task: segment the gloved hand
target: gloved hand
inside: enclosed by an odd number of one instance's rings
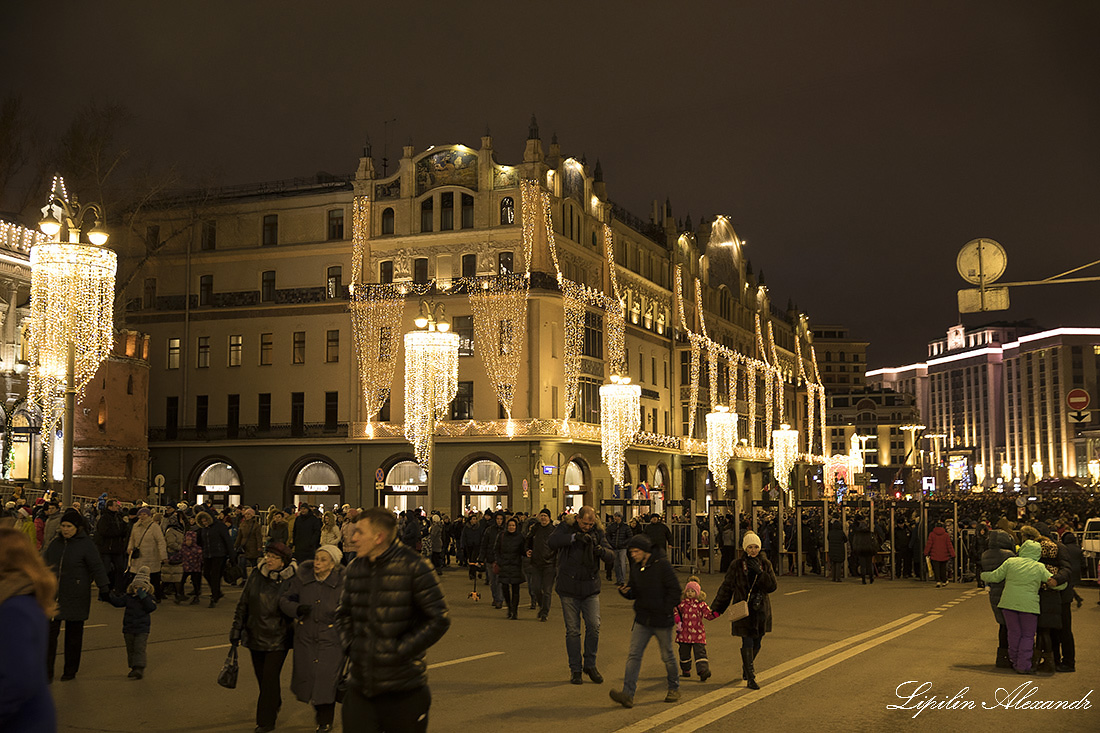
[[[110,590],[105,588],[99,591],[98,599],[102,602],[109,602],[110,594]]]
[[[232,629],[229,636],[229,640],[231,645],[235,646],[239,645],[241,638],[241,634],[240,630],[236,629]]]
[[[303,619],[309,616],[312,610],[312,606],[307,604],[299,604],[296,610],[296,615],[298,619]]]
[[[137,598],[143,599],[148,596],[148,592],[143,588],[139,588],[136,592]]]
[[[755,557],[748,557],[746,561],[747,567],[752,570],[756,571],[760,571],[762,569],[762,565],[759,554]]]

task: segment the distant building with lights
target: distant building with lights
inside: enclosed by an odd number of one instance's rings
[[[1076,477],[1089,482],[1089,461],[1098,458],[1098,425],[1094,411],[1073,409],[1067,402],[1071,390],[1080,389],[1096,400],[1100,354],[1100,328],[1061,328],[1042,331],[1032,322],[993,323],[969,330],[960,324],[949,329],[945,338],[929,342],[927,362],[867,372],[867,383],[914,393],[929,434],[945,436],[935,449],[954,462],[950,467],[952,480],[990,485],[999,482],[1027,484],[1044,477]]]
[[[149,250],[125,293],[127,323],[150,336],[150,474],[164,474],[168,497],[228,504],[346,503],[402,509],[429,504],[425,478],[403,433],[405,380],[401,358],[379,344],[412,330],[420,299],[439,302],[460,339],[458,393],[435,436],[433,507],[454,514],[470,509],[560,510],[639,496],[628,487],[644,484],[654,497],[695,500],[701,512],[707,498],[758,499],[771,473],[766,446],[781,417],[802,431],[801,452],[821,453],[820,427],[808,447],[806,382],[815,378],[808,321],[802,314],[774,307],[729,221],[723,216],[699,224],[675,220],[667,200],[645,221],[608,199],[601,166],[564,155],[556,139],[545,149],[533,119],[521,163],[500,164],[488,135],[477,150],[461,145],[406,148],[395,170],[378,172],[368,150],[354,174],[188,193],[157,202],[139,217],[132,241],[143,254],[121,258],[121,269],[133,268]],[[469,290],[524,271],[525,242],[533,236],[524,338],[510,426],[483,358]],[[601,456],[599,388],[611,377],[609,310],[594,303],[616,286],[625,306],[625,375],[641,388],[641,431],[626,451],[625,489],[617,494]],[[770,393],[771,373],[740,371],[738,404],[742,440],[730,465],[727,496],[714,496],[708,480],[704,414],[711,408],[712,377],[719,404],[727,401],[729,370],[710,375],[708,354],[694,355],[689,330],[725,348],[775,365],[775,391]],[[348,309],[358,282],[361,294],[392,286],[405,298],[394,325],[358,331]],[[383,361],[397,359],[388,399],[368,424],[364,387]],[[589,294],[578,339],[570,343],[558,274]],[[527,179],[549,198],[548,218],[557,245],[552,256],[542,214],[524,210],[521,182]],[[562,432],[568,388],[563,362],[579,357],[575,404],[568,436]],[[357,363],[356,338],[377,357],[361,369]],[[604,257],[604,225],[613,233],[614,262]],[[674,281],[677,266],[683,270],[681,299]],[[798,472],[800,492],[808,486],[805,467]]]

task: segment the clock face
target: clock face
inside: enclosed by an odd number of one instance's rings
[[[948,349],[953,350],[963,348],[966,346],[965,334],[965,328],[961,326],[951,327],[948,333]]]

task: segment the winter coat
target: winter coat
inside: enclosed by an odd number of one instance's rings
[[[185,533],[185,540],[189,537],[191,540],[191,544],[182,544],[180,548],[180,554],[182,562],[182,573],[188,573],[201,572],[203,561],[203,550],[198,544],[196,531],[190,530]]]
[[[674,620],[678,628],[675,639],[676,643],[703,644],[707,643],[704,620],[712,620],[718,618],[718,614],[712,610],[704,600],[684,598],[677,606],[675,610]]]
[[[228,529],[222,520],[214,519],[209,525],[200,528],[198,532],[198,543],[202,550],[204,559],[212,559],[230,556],[233,545]]]
[[[350,684],[361,694],[367,697],[422,688],[427,682],[425,656],[427,649],[440,639],[450,626],[446,602],[433,567],[414,550],[396,540],[373,560],[361,554],[347,568],[341,600],[336,612],[336,621],[344,648],[350,651]]]
[[[575,515],[571,515],[556,526],[548,542],[550,549],[557,552],[558,564],[556,591],[561,596],[585,598],[599,593],[601,588],[601,562],[614,562],[614,555],[598,523],[587,533],[582,532],[577,524]]]
[[[255,516],[240,521],[234,544],[237,551],[243,554],[246,559],[254,561],[258,559],[262,553],[263,548],[262,535],[262,528],[259,519]]]
[[[341,539],[341,533],[339,528],[334,524],[330,526],[326,526],[322,524],[320,539],[320,545],[328,545],[337,546]]]
[[[852,531],[850,540],[853,553],[857,555],[872,555],[878,551],[878,546],[875,540],[874,535],[866,522],[859,522]]]
[[[57,726],[55,707],[47,681],[46,662],[49,628],[49,621],[33,595],[19,594],[0,601],[0,629],[6,630],[0,649],[0,731],[18,731],[22,733],[55,733]]]
[[[1014,539],[1009,533],[1002,530],[992,530],[987,537],[988,549],[981,555],[980,562],[983,571],[993,571],[998,568],[1008,559],[1016,556],[1014,551],[1015,545]],[[1004,625],[1005,621],[999,604],[1004,591],[1004,581],[989,584],[989,600],[998,624]]]
[[[432,521],[429,530],[429,551],[432,553],[442,553],[444,548],[444,529],[441,521]]]
[[[182,559],[179,554],[184,538],[184,533],[179,525],[171,524],[165,532],[165,545],[167,560],[161,567],[161,583],[179,583],[183,578],[183,572]]]
[[[955,558],[956,554],[952,541],[945,528],[941,526],[938,526],[933,528],[927,539],[924,549],[924,554],[929,557],[934,561],[941,562],[945,562]]]
[[[346,554],[353,545],[352,537],[353,531],[354,533],[355,522],[351,521],[346,521],[341,528],[341,547]]]
[[[58,576],[58,611],[53,620],[84,621],[89,617],[91,601],[90,587],[93,580],[102,593],[109,585],[108,577],[99,553],[85,530],[80,528],[70,540],[60,535],[50,544],[44,555],[45,561]]]
[[[59,534],[62,512],[58,512],[52,515],[49,515],[44,518],[42,542],[40,550],[46,548]]]
[[[605,531],[609,545],[614,550],[626,549],[628,543],[633,536],[633,531],[627,523],[620,521],[616,522],[614,520],[606,526]]]
[[[96,526],[95,543],[101,553],[107,555],[125,554],[129,537],[129,527],[119,511],[104,510],[100,516]]]
[[[759,561],[759,570],[753,569],[749,564],[750,557],[743,553],[741,557],[730,565],[710,609],[720,616],[732,603],[748,600],[749,616],[732,622],[732,634],[738,636],[759,637],[772,630],[772,612],[769,595],[778,588],[773,566],[762,551],[755,559]]]
[[[468,562],[477,562],[480,551],[481,540],[484,532],[480,522],[467,523],[462,527],[460,543],[464,551]]]
[[[669,527],[659,520],[655,523],[649,522],[644,525],[643,532],[651,541],[654,550],[666,551],[672,540],[672,535]]]
[[[321,519],[311,512],[305,515],[295,516],[292,534],[293,547],[295,558],[311,559],[321,543],[321,530],[322,524]]]
[[[556,558],[555,552],[549,546],[549,539],[553,533],[555,528],[553,524],[542,525],[538,523],[530,530],[526,541],[527,549],[532,553],[530,558],[531,564],[534,568],[543,569],[554,565]]]
[[[848,540],[847,536],[839,523],[835,523],[830,528],[827,539],[830,562],[837,563],[843,563],[846,554],[845,547]]]
[[[631,562],[629,581],[626,586],[620,589],[620,593],[626,598],[634,600],[635,623],[651,628],[667,628],[674,625],[677,605],[681,596],[681,589],[675,571],[665,556],[653,553],[642,563]]]
[[[323,582],[317,579],[314,572],[314,560],[307,560],[299,567],[297,572],[283,588],[280,600],[280,608],[294,626],[294,650],[291,689],[299,701],[315,704],[330,704],[335,702],[336,685],[342,671],[345,657],[335,616],[343,585],[345,568],[337,563]],[[301,604],[311,609],[308,615],[299,617],[298,608]]]
[[[480,562],[490,565],[496,561],[495,554],[497,537],[503,530],[503,524],[497,525],[495,520],[486,527],[483,533],[479,550],[479,554]]]
[[[1041,544],[1041,561],[1058,584],[1054,590],[1044,583],[1039,590],[1040,611],[1037,627],[1041,629],[1062,629],[1062,603],[1072,601],[1072,592],[1069,586],[1071,571],[1068,555],[1059,548],[1057,543],[1044,540]],[[1069,598],[1063,600],[1063,594],[1069,591]]]
[[[274,521],[269,524],[267,530],[266,544],[270,544],[276,542],[280,542],[289,546],[289,524],[284,520],[280,521]]]
[[[995,570],[981,573],[981,579],[988,583],[1005,582],[999,608],[1034,614],[1040,613],[1038,588],[1051,577],[1051,573],[1038,561],[1040,557],[1040,547],[1038,543],[1028,540],[1021,545],[1018,557],[1008,558]]]
[[[514,532],[503,531],[498,535],[494,555],[495,561],[499,566],[499,582],[515,584],[523,583],[525,579],[522,565],[526,550],[526,540],[518,530]]]
[[[132,527],[129,541],[126,550],[129,572],[135,573],[143,566],[148,567],[150,573],[159,573],[163,562],[167,560],[167,555],[165,538],[160,526],[151,519],[137,522]],[[130,557],[135,548],[139,549],[141,555],[135,559]]]
[[[150,614],[158,608],[152,594],[145,592],[139,595],[128,592],[124,594],[112,593],[108,596],[108,601],[113,607],[125,609],[123,616],[122,630],[123,634],[149,634],[151,627]]]
[[[1077,543],[1077,539],[1075,534],[1071,532],[1067,532],[1062,535],[1062,545],[1068,558],[1070,565],[1070,592],[1075,587],[1081,584],[1084,561],[1082,548]],[[1070,595],[1072,598],[1072,591]]]
[[[295,574],[298,565],[292,563],[278,571],[271,571],[265,566],[249,574],[236,607],[230,636],[231,640],[237,639],[248,649],[262,652],[291,649],[293,639],[290,619],[283,614],[280,608],[280,600],[285,583]]]

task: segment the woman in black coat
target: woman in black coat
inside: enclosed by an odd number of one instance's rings
[[[750,689],[760,689],[755,680],[754,660],[760,650],[762,637],[772,629],[772,615],[769,594],[778,589],[774,568],[766,555],[761,553],[760,539],[754,532],[747,532],[743,539],[743,553],[729,568],[711,606],[712,611],[720,615],[733,603],[747,601],[749,613],[747,617],[732,622],[732,633],[742,638],[741,653],[744,679]]]
[[[878,545],[875,536],[866,520],[860,520],[852,530],[851,545],[853,552],[858,560],[861,579],[861,584],[866,584],[869,577],[872,584],[874,580],[873,558],[878,549]]]
[[[215,520],[206,512],[201,512],[196,516],[199,527],[198,542],[203,552],[203,574],[211,588],[210,608],[214,608],[223,595],[221,588],[222,577],[228,557],[232,551],[233,543],[226,525],[221,519]]]
[[[839,520],[834,520],[830,523],[830,527],[827,539],[829,560],[832,571],[832,581],[841,583],[842,569],[845,558],[845,547],[848,539]]]
[[[85,530],[83,517],[73,508],[64,513],[60,525],[59,536],[53,540],[44,555],[46,562],[58,575],[58,612],[51,622],[47,654],[47,676],[52,682],[54,671],[54,663],[62,621],[66,623],[62,681],[74,679],[80,666],[84,625],[90,613],[90,587],[93,580],[99,588],[101,600],[105,600],[109,591],[109,580],[97,548]]]
[[[506,520],[504,530],[498,534],[495,546],[494,560],[499,567],[498,574],[508,611],[508,618],[514,620],[518,619],[519,587],[524,581],[523,562],[526,552],[526,540],[518,530],[518,520],[513,516]]]
[[[249,650],[259,689],[256,711],[256,733],[266,733],[273,730],[281,703],[280,677],[282,667],[292,643],[291,620],[280,610],[280,601],[285,583],[298,571],[290,551],[283,543],[272,543],[267,546],[261,562],[246,581],[236,608],[230,635],[230,643],[235,646],[242,644]]]
[[[987,536],[987,549],[981,554],[980,565],[982,571],[991,572],[1000,567],[1008,558],[1015,557],[1015,540],[1010,534],[1002,530],[994,529]],[[1012,664],[1008,647],[1008,635],[1006,623],[1002,611],[999,606],[1005,583],[1003,581],[996,583],[989,583],[989,600],[996,620],[999,626],[998,634],[999,638],[995,665],[1000,668],[1011,668]]]

